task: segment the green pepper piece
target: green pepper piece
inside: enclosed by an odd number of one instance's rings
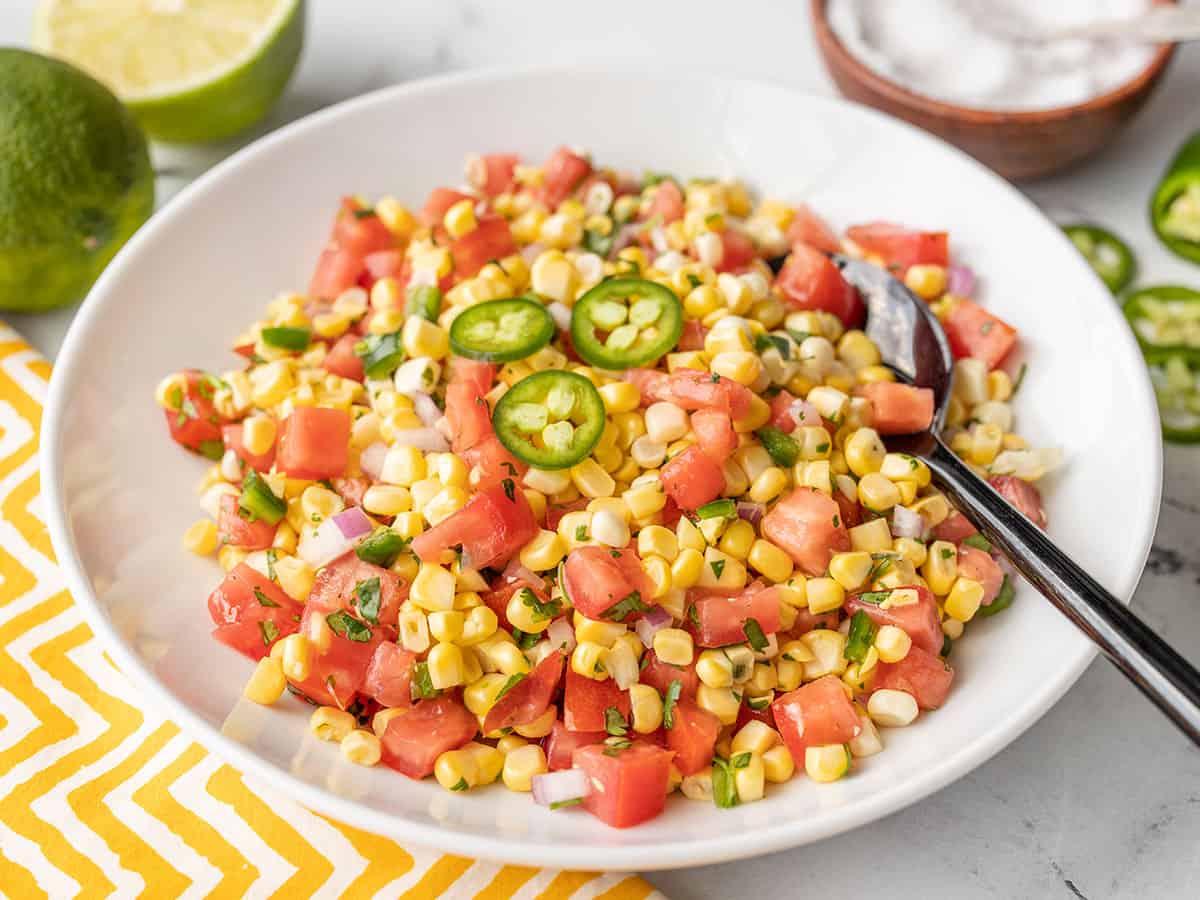
[[[443,296],[439,288],[432,285],[419,285],[410,289],[407,295],[405,312],[407,317],[417,316],[436,323],[441,310]]]
[[[591,365],[608,370],[619,370],[647,365],[673,349],[679,341],[683,326],[683,308],[674,292],[659,283],[633,277],[620,277],[603,280],[578,299],[572,311],[570,331],[572,343],[578,355]],[[618,323],[616,312],[628,306],[628,310]]]
[[[1200,360],[1180,354],[1172,354],[1158,360],[1151,360],[1149,370],[1158,403],[1164,438],[1168,441],[1178,443],[1200,443]]]
[[[777,465],[788,468],[794,465],[799,459],[800,448],[798,442],[788,434],[777,428],[770,426],[765,426],[757,430],[756,434],[772,459]]]
[[[1005,575],[1000,589],[997,595],[990,604],[980,607],[978,611],[979,616],[988,617],[997,614],[1011,605],[1015,596],[1015,591],[1009,576]]]
[[[355,551],[360,560],[386,568],[391,566],[395,561],[408,542],[397,533],[386,527],[380,527],[358,545]]]
[[[381,379],[390,376],[404,360],[405,355],[401,342],[401,332],[394,332],[381,335],[369,334],[362,340],[357,342],[354,347],[355,354],[363,361],[365,377],[369,379]]]
[[[308,348],[311,341],[311,330],[306,327],[279,326],[263,328],[261,332],[262,342],[268,346],[291,351],[302,351]]]
[[[507,391],[496,404],[492,419],[493,427],[501,443],[522,462],[543,469],[563,469],[574,465],[588,456],[602,435],[607,421],[603,400],[592,382],[577,373],[555,370],[546,370],[526,377]],[[537,408],[546,415],[534,417],[528,413]],[[540,445],[534,443],[534,436],[540,436]]]
[[[239,513],[250,522],[258,520],[274,525],[283,519],[287,511],[287,503],[281,498],[276,496],[264,479],[251,468],[246,474],[238,505]]]
[[[718,518],[731,518],[737,516],[736,504],[734,500],[728,498],[724,498],[705,503],[696,509],[696,515],[699,519]]]
[[[1200,132],[1196,132],[1182,145],[1165,172],[1151,199],[1150,216],[1153,227],[1162,242],[1174,253],[1190,261],[1200,263]]]
[[[1124,304],[1123,311],[1145,355],[1152,360],[1159,360],[1171,355],[1182,354],[1194,360],[1200,360],[1200,292],[1176,285],[1160,285],[1140,289],[1131,294]]]
[[[844,652],[845,659],[861,663],[866,659],[867,654],[872,646],[877,632],[877,627],[869,615],[861,610],[857,610],[851,619],[847,641]]]
[[[1118,294],[1131,283],[1136,272],[1136,261],[1128,245],[1109,231],[1097,225],[1078,223],[1063,226],[1063,230],[1113,294]]]
[[[489,301],[469,307],[456,317],[450,327],[450,347],[455,354],[466,358],[488,362],[507,362],[525,358],[548,344],[555,335],[554,320],[540,301],[523,297]]]

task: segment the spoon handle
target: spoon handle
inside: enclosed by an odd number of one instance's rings
[[[1159,43],[1182,42],[1200,39],[1200,10],[1183,6],[1161,5],[1152,8],[1143,14],[1129,19],[1112,20],[1065,28],[1050,34],[1051,39],[1075,38],[1128,40]]]
[[[1200,673],[1056,546],[1037,526],[1003,499],[938,439],[933,452],[924,457],[938,486],[959,509],[980,528],[985,537],[1005,554],[1017,570],[1093,641],[1115,665],[1195,743],[1200,745]]]

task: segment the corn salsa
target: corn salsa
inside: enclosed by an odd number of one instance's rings
[[[466,793],[498,781],[552,809],[579,806],[616,828],[655,817],[673,793],[727,807],[753,802],[801,773],[816,782],[838,781],[884,747],[883,735],[946,703],[954,678],[950,650],[972,620],[1005,609],[1015,593],[1004,561],[934,486],[922,460],[887,450],[886,437],[929,428],[935,411],[932,392],[899,382],[862,329],[865,307],[828,254],[850,254],[889,268],[937,312],[957,359],[947,421],[950,446],[1027,517],[1046,525],[1037,482],[1057,459],[1016,436],[1010,401],[1021,380],[1004,369],[1018,332],[973,299],[974,276],[950,261],[948,235],[873,221],[837,232],[806,206],[753,197],[740,182],[617,173],[564,146],[538,166],[508,153],[469,158],[463,187],[437,187],[416,210],[391,197],[343,199],[305,294],[282,294],[231,344],[240,364],[221,374],[185,369],[165,377],[156,394],[173,440],[212,462],[198,490],[205,515],[185,532],[185,548],[218,561],[225,574],[208,599],[216,639],[254,662],[244,697],[271,706],[287,693],[312,706],[311,730],[351,760]]]

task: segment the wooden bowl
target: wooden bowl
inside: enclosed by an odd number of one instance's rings
[[[870,69],[847,49],[834,32],[827,19],[827,0],[810,0],[815,36],[827,69],[841,92],[848,98],[873,107],[918,126],[958,146],[1005,177],[1014,180],[1027,180],[1045,176],[1080,162],[1106,146],[1143,105],[1159,81],[1174,53],[1175,44],[1160,45],[1149,65],[1138,76],[1114,90],[1081,104],[1044,110],[1008,112],[977,109],[941,102],[912,92]],[[1154,0],[1162,4],[1176,0]]]

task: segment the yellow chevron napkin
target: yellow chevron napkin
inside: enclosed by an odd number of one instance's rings
[[[114,667],[68,594],[54,558],[39,501],[38,427],[51,367],[14,332],[0,322],[0,896],[16,900],[76,897],[265,897],[426,898],[443,897],[632,900],[662,896],[638,876],[542,870],[494,864],[408,847],[309,812],[286,798],[247,786],[240,773],[213,757],[153,709],[141,709],[136,691]]]

